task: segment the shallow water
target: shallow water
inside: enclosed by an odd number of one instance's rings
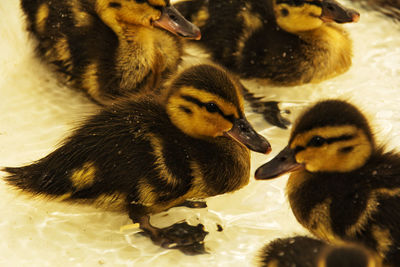
[[[283,190],[287,176],[282,179],[266,182],[252,181],[248,186],[237,192],[209,199],[207,209],[195,210],[176,208],[167,213],[155,216],[151,222],[160,225],[186,218],[192,223],[203,222],[210,233],[205,240],[210,254],[190,257],[173,250],[165,250],[155,246],[146,238],[134,234],[134,230],[120,232],[120,226],[131,223],[127,215],[99,210],[90,207],[76,206],[30,198],[12,191],[0,179],[0,215],[2,219],[0,223],[0,266],[150,266],[247,266],[254,266],[256,253],[263,244],[272,239],[305,232],[294,219],[285,199]],[[58,83],[46,66],[33,56],[34,41],[25,33],[17,0],[0,1],[0,99],[0,166],[18,166],[40,158],[52,151],[84,115],[94,112],[98,108],[82,95]],[[359,10],[362,18],[358,24],[346,25],[354,42],[354,59],[352,68],[345,74],[320,84],[285,88],[265,88],[251,82],[245,82],[252,90],[265,94],[267,98],[285,102],[282,106],[293,111],[289,117],[293,120],[302,108],[317,99],[339,97],[350,100],[361,107],[371,118],[377,137],[391,149],[400,145],[400,96],[398,92],[400,85],[400,25],[375,13]],[[268,156],[253,154],[253,170],[279,152],[288,140],[289,131],[268,126],[259,115],[248,112],[248,117],[259,131],[269,139],[274,151]],[[218,233],[216,224],[222,225],[223,231]]]

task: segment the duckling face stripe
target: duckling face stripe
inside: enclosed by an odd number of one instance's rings
[[[233,127],[233,122],[235,118],[238,118],[242,115],[240,110],[231,103],[216,95],[191,87],[183,87],[168,98],[167,111],[172,122],[185,133],[193,137],[199,138],[204,137],[214,137],[222,135]]]
[[[188,102],[193,103],[202,108],[206,108],[206,104],[212,102],[216,104],[217,108],[216,112],[228,120],[233,121],[232,117],[237,118],[241,117],[242,112],[235,107],[232,103],[230,103],[217,95],[197,89],[193,87],[185,87],[180,90],[180,97]]]
[[[329,126],[318,128],[302,133],[296,135],[290,144],[290,148],[294,150],[296,154],[295,157],[297,162],[304,164],[306,169],[311,172],[322,171],[347,172],[358,168],[365,164],[372,152],[373,147],[364,131],[353,126]]]

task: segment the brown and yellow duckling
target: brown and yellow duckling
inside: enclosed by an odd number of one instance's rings
[[[264,247],[259,254],[259,265],[263,267],[291,267],[295,266],[300,267],[380,267],[381,265],[380,259],[371,251],[358,244],[331,245],[323,241],[313,238],[305,236],[293,236],[295,237],[283,238],[279,238],[272,241]]]
[[[309,109],[299,118],[292,131],[287,147],[280,152],[274,159],[257,169],[255,176],[258,180],[274,178],[288,172],[292,172],[288,181],[286,191],[294,215],[301,224],[317,237],[334,243],[346,241],[358,242],[374,250],[384,259],[384,263],[396,267],[400,262],[400,190],[400,154],[395,152],[387,152],[381,147],[376,145],[368,121],[358,109],[348,102],[337,100],[328,100],[317,103]]]
[[[200,253],[203,249],[203,240],[206,234],[201,225],[191,226],[186,223],[181,223],[162,229],[151,226],[148,216],[181,204],[193,198],[205,198],[237,190],[249,183],[250,161],[250,150],[265,153],[270,152],[270,146],[265,138],[256,133],[245,117],[239,84],[221,68],[209,65],[198,65],[185,70],[172,80],[164,95],[143,94],[133,100],[125,101],[107,107],[98,114],[88,118],[59,148],[45,157],[27,166],[3,169],[10,174],[5,179],[8,184],[31,194],[74,203],[87,203],[128,212],[131,219],[150,236],[153,242],[167,248],[175,247],[187,253]]]
[[[200,39],[200,32],[198,28],[184,19],[180,13],[171,5],[169,0],[21,0],[22,8],[26,15],[30,32],[37,38],[39,54],[47,61],[53,63],[59,72],[65,74],[74,87],[84,91],[96,101],[102,104],[108,104],[114,100],[128,93],[136,92],[150,88],[156,88],[160,80],[176,70],[181,58],[182,53],[181,40],[177,35],[187,38]]]
[[[269,83],[277,85],[295,85],[313,82],[319,82],[343,73],[350,67],[352,59],[352,45],[347,33],[338,23],[357,22],[360,14],[354,10],[344,7],[334,0],[245,0],[188,0],[176,5],[181,12],[201,29],[203,37],[198,43],[209,52],[213,59],[237,73],[243,78],[260,78]]]

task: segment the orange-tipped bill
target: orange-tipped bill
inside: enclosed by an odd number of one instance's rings
[[[199,28],[184,18],[180,12],[172,6],[170,5],[168,6],[162,7],[162,12],[161,16],[158,20],[153,22],[154,26],[165,29],[166,30],[177,35],[185,38],[198,40],[201,38],[201,34]]]
[[[356,11],[352,9],[347,8],[343,6],[338,2],[334,0],[323,0],[322,3],[322,13],[320,18],[325,22],[347,23],[353,22],[357,22],[360,18],[360,14]]]
[[[270,179],[278,177],[288,172],[292,172],[298,170],[303,169],[304,165],[296,162],[295,157],[294,151],[287,146],[285,149],[284,149],[270,161],[266,163],[257,169],[255,173],[255,180],[261,180]]]
[[[264,137],[257,133],[247,120],[244,118],[234,120],[233,128],[226,133],[227,135],[245,146],[251,150],[255,151],[260,153],[267,154],[271,152],[271,147],[268,141]]]

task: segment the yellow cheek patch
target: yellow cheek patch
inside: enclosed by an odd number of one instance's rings
[[[302,6],[291,6],[287,4],[280,4],[274,6],[274,10],[277,23],[280,27],[289,32],[293,33],[312,30],[320,27],[323,23],[319,17],[322,13],[322,8],[314,5],[305,4]],[[283,15],[282,13],[285,8],[288,11],[287,15]]]
[[[168,98],[167,111],[171,120],[177,127],[190,136],[197,138],[208,137],[215,137],[223,135],[223,133],[231,129],[233,125],[218,112],[212,113],[208,112],[205,107],[199,105],[181,97],[183,95],[192,97],[204,103],[211,102],[215,102],[225,115],[232,115],[237,118],[238,114],[236,107],[232,104],[213,94],[187,87],[186,87]],[[182,109],[183,107],[187,112]]]
[[[231,129],[233,125],[228,121],[223,118],[219,113],[208,113],[205,109],[200,107],[193,103],[188,102],[180,97],[181,96],[177,95],[169,98],[169,102],[167,106],[167,111],[172,122],[187,135],[197,138],[201,138],[205,136],[212,137],[221,136],[223,132],[227,131]],[[191,112],[189,113],[183,111],[182,108],[185,108]]]
[[[88,187],[92,186],[95,180],[96,176],[96,167],[95,167],[93,162],[86,162],[82,167],[82,168],[77,170],[73,172],[70,178],[73,185],[76,189],[78,191]]]
[[[305,168],[310,172],[323,171],[348,172],[363,166],[372,153],[372,145],[363,131],[352,126],[330,127],[317,128],[305,133],[297,135],[290,146],[294,150],[298,145],[306,148],[296,154],[296,161],[305,164]],[[345,135],[354,136],[348,140],[342,140],[330,143],[326,143],[319,147],[306,146],[307,144],[313,136],[320,136],[326,139],[339,137]],[[347,148],[351,149],[348,153],[340,152]]]
[[[49,6],[45,3],[43,3],[38,9],[36,16],[36,29],[39,33],[44,34],[46,30],[46,22],[49,15]]]

